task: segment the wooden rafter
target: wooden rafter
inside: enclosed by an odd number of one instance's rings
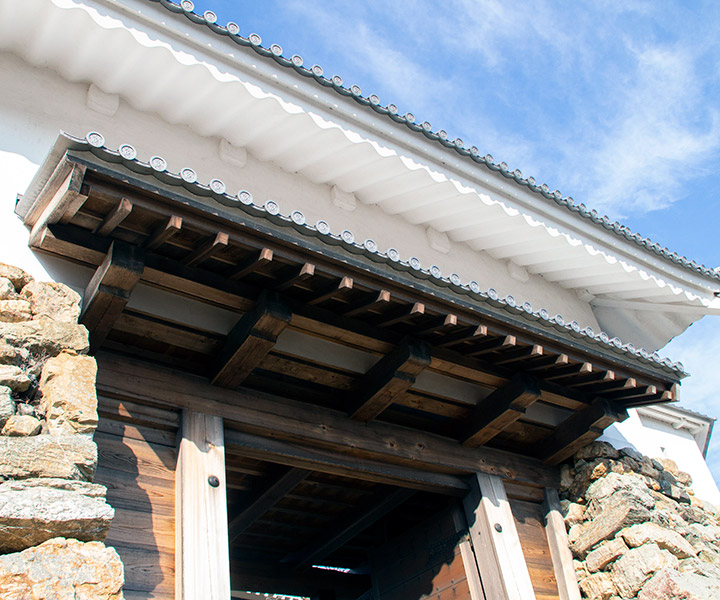
[[[122,198],[120,201],[110,212],[96,228],[94,233],[102,237],[106,237],[112,233],[131,213],[133,208],[132,202],[126,198]]]
[[[309,476],[311,471],[298,468],[290,468],[281,476],[273,482],[255,498],[253,502],[242,511],[231,519],[228,526],[230,543],[234,541],[250,526],[281,500],[301,482]]]
[[[228,234],[224,232],[219,232],[214,236],[207,239],[197,248],[188,255],[182,262],[187,266],[195,266],[210,258],[210,257],[226,247],[227,247],[229,240]]]
[[[144,247],[148,250],[154,250],[170,239],[180,231],[182,227],[182,218],[176,215],[171,215],[166,221],[156,228],[146,241]]]
[[[415,493],[408,489],[397,489],[382,497],[372,506],[358,517],[355,517],[350,521],[331,534],[320,543],[287,556],[282,562],[294,563],[298,569],[311,566],[326,557],[349,541],[410,498]]]
[[[415,383],[415,379],[430,363],[430,351],[428,346],[421,342],[406,339],[389,354],[384,357],[369,370],[359,383],[358,404],[351,414],[352,419],[366,422],[375,418],[384,410],[393,403],[397,397],[405,392]]]
[[[523,415],[529,406],[540,398],[541,392],[538,382],[534,377],[520,373],[512,377],[509,383],[493,392],[476,405],[471,415],[461,429],[460,438],[464,446],[475,447],[483,445]]]
[[[591,405],[581,411],[574,414],[561,423],[550,438],[541,442],[536,449],[537,455],[549,464],[557,464],[570,457],[580,448],[595,440],[602,434],[604,429],[614,423],[624,421],[628,416],[624,409],[615,407],[608,401],[602,398],[597,398]]]
[[[266,294],[259,300],[255,309],[243,316],[229,334],[218,359],[218,368],[211,380],[213,385],[230,388],[238,387],[265,356],[275,344],[277,337],[288,325],[292,316],[290,311],[275,293]]]
[[[135,246],[116,240],[111,244],[105,259],[95,272],[85,290],[83,298],[83,307],[79,321],[89,329],[91,350],[95,351],[99,348],[125,307],[135,286],[141,278],[144,267],[144,252]]]
[[[268,248],[262,248],[250,256],[228,271],[227,276],[231,279],[240,279],[257,270],[263,266],[272,262],[274,254],[272,250]]]

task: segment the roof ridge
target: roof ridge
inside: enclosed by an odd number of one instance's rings
[[[450,140],[445,130],[434,131],[427,120],[418,125],[412,112],[400,115],[395,104],[381,105],[378,95],[363,96],[361,88],[356,85],[344,87],[342,78],[338,75],[326,77],[321,66],[304,67],[302,56],[295,54],[289,59],[284,56],[282,46],[273,43],[267,48],[262,45],[262,37],[254,32],[245,37],[241,35],[239,25],[231,21],[224,26],[217,24],[217,14],[210,10],[205,11],[202,15],[195,13],[193,0],[183,0],[178,4],[170,0],[148,0],[158,3],[175,14],[183,14],[193,23],[206,26],[215,33],[229,38],[238,45],[248,47],[261,56],[272,59],[281,66],[292,69],[300,75],[312,79],[317,83],[355,101],[359,104],[373,110],[443,146],[511,180],[548,200],[554,201],[558,205],[627,240],[669,262],[688,270],[720,282],[720,268],[711,268],[672,251],[667,247],[637,233],[619,222],[588,208],[584,203],[576,203],[572,197],[565,196],[558,190],[552,191],[546,183],[538,184],[534,177],[524,177],[519,169],[511,170],[505,162],[497,163],[491,154],[482,155],[476,146],[466,147],[461,137]]]
[[[334,234],[326,221],[320,220],[314,225],[307,223],[304,214],[296,209],[289,215],[282,215],[278,202],[270,199],[262,205],[255,204],[253,196],[249,191],[241,190],[234,194],[228,192],[225,183],[219,179],[213,179],[207,184],[200,183],[194,170],[186,166],[176,173],[167,170],[167,161],[160,156],[153,156],[146,162],[139,159],[135,148],[128,144],[121,144],[116,151],[105,146],[105,137],[99,132],[89,132],[83,139],[64,132],[62,136],[74,145],[77,150],[91,151],[104,161],[118,163],[139,174],[151,176],[168,185],[183,187],[196,195],[210,197],[221,205],[231,208],[239,208],[247,212],[270,219],[277,224],[293,228],[302,234],[316,237],[325,243],[342,246],[349,252],[363,255],[376,262],[383,262],[396,270],[408,272],[414,277],[440,287],[452,289],[456,293],[506,311],[527,321],[536,321],[543,326],[601,346],[615,354],[662,368],[681,378],[687,375],[682,364],[660,356],[658,352],[650,352],[644,348],[637,349],[633,343],[625,343],[617,337],[611,337],[604,331],[597,333],[589,326],[582,328],[576,320],[567,322],[561,314],[551,315],[546,308],[534,309],[530,301],[520,302],[511,294],[501,297],[493,287],[483,291],[476,281],[463,282],[459,274],[443,275],[440,268],[435,265],[425,268],[417,257],[403,259],[398,249],[390,248],[383,252],[372,238],[358,243],[350,229]]]

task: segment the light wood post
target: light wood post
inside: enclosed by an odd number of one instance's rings
[[[223,421],[221,417],[185,410],[182,414],[182,425],[176,473],[176,599],[181,600],[228,600],[230,596],[230,574],[223,427]]]
[[[545,514],[545,529],[557,583],[560,600],[581,600],[579,587],[574,567],[572,554],[565,524],[562,514],[557,490],[546,487],[543,507]]]
[[[488,600],[535,600],[535,596],[511,510],[502,481],[499,477],[479,473],[474,476],[473,488],[464,500],[466,516],[485,595]]]

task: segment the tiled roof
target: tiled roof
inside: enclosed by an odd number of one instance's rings
[[[356,240],[350,229],[334,233],[326,221],[320,220],[313,224],[307,223],[304,214],[297,210],[285,215],[276,201],[270,200],[261,205],[255,203],[253,196],[249,191],[243,190],[233,193],[228,191],[223,181],[215,178],[206,184],[198,181],[196,171],[186,167],[176,173],[168,171],[165,159],[155,155],[147,162],[140,160],[134,147],[123,143],[116,151],[106,147],[104,138],[100,133],[91,132],[84,138],[63,134],[69,149],[91,151],[105,162],[118,163],[139,174],[152,177],[168,185],[182,187],[196,195],[207,197],[226,207],[240,209],[252,215],[267,218],[277,225],[294,228],[300,234],[317,238],[324,243],[341,247],[347,252],[363,255],[375,262],[385,264],[398,271],[403,271],[432,285],[452,291],[456,295],[500,309],[527,322],[536,322],[548,331],[552,330],[610,351],[614,354],[657,367],[680,378],[687,375],[682,364],[622,341],[603,332],[596,332],[590,327],[581,328],[577,321],[565,319],[562,315],[551,315],[546,309],[533,307],[531,303],[508,295],[502,298],[494,288],[482,290],[476,281],[463,281],[457,273],[443,274],[438,266],[424,266],[417,257],[408,257],[396,248],[380,249],[374,239]]]
[[[720,270],[707,267],[685,257],[631,230],[626,226],[586,207],[584,203],[577,203],[570,197],[563,196],[560,191],[551,189],[547,184],[538,184],[533,177],[524,177],[519,169],[511,170],[505,162],[498,162],[489,154],[482,155],[476,146],[467,147],[461,138],[450,140],[445,130],[435,131],[427,121],[418,124],[413,113],[400,114],[394,104],[382,105],[378,96],[372,94],[366,97],[358,85],[346,87],[341,77],[336,75],[331,77],[325,75],[321,66],[306,67],[301,56],[295,55],[289,58],[284,56],[282,47],[276,44],[264,48],[260,35],[252,33],[246,37],[240,35],[240,26],[233,22],[222,25],[218,24],[216,14],[208,10],[201,15],[194,12],[194,3],[190,0],[183,0],[178,4],[168,0],[149,0],[158,3],[173,13],[184,14],[191,22],[207,27],[216,34],[226,37],[238,45],[250,48],[259,55],[314,81],[323,87],[332,89],[342,96],[350,98],[359,104],[389,118],[393,121],[408,128],[474,162],[513,181],[546,199],[552,201],[585,219],[680,267],[720,282]]]

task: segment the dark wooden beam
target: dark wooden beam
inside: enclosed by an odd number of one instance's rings
[[[502,358],[493,361],[493,364],[498,365],[506,365],[541,357],[544,355],[544,348],[540,345],[534,345],[510,350],[502,354]]]
[[[412,332],[417,336],[433,334],[434,335],[441,334],[456,327],[457,327],[458,318],[457,315],[451,313],[437,318],[433,324],[420,330]]]
[[[134,288],[142,276],[144,267],[144,254],[141,249],[121,241],[113,241],[105,258],[93,275],[85,290],[83,298],[83,307],[79,322],[87,327],[89,332],[91,351],[95,352],[102,344],[126,305]]]
[[[133,208],[132,202],[126,198],[122,198],[119,203],[115,206],[100,224],[96,228],[94,233],[102,237],[105,237],[109,235],[129,216]]]
[[[213,237],[208,239],[181,261],[187,266],[194,266],[199,264],[226,247],[227,247],[229,240],[228,234],[224,232],[219,232]]]
[[[128,396],[153,404],[182,408],[223,416],[229,428],[262,436],[272,435],[274,439],[302,443],[310,448],[330,450],[332,454],[350,460],[360,458],[436,473],[459,474],[483,472],[535,486],[555,487],[559,485],[557,469],[545,467],[537,458],[518,455],[490,448],[465,448],[455,440],[378,421],[363,424],[349,419],[346,413],[290,400],[244,388],[236,391],[211,386],[205,378],[109,353],[101,353],[98,357],[98,391],[102,394]],[[226,441],[232,433],[226,429]]]
[[[389,303],[392,295],[386,290],[380,290],[380,292],[370,300],[359,303],[343,313],[347,318],[380,308]]]
[[[273,251],[268,248],[262,248],[262,249],[254,253],[249,257],[228,271],[227,276],[231,279],[240,279],[255,271],[264,265],[270,263],[273,259]]]
[[[587,362],[572,364],[560,365],[543,375],[543,379],[546,381],[565,380],[570,376],[586,375],[593,372],[593,365]]]
[[[411,490],[405,489],[397,489],[381,498],[369,509],[343,526],[319,543],[285,557],[282,562],[294,563],[298,569],[311,566],[328,556],[410,498],[415,493]]]
[[[182,227],[182,218],[172,214],[168,219],[155,230],[147,239],[144,247],[148,250],[153,250],[159,247],[180,231]]]
[[[474,342],[488,336],[488,328],[484,325],[476,325],[473,329],[448,335],[435,343],[440,347],[450,347],[467,342]]]
[[[384,357],[371,368],[360,381],[356,407],[351,414],[351,419],[367,422],[375,418],[394,402],[396,398],[407,391],[415,382],[415,378],[431,363],[430,348],[422,342],[406,339],[389,354]]]
[[[313,305],[320,304],[331,299],[341,299],[353,289],[353,279],[349,277],[342,277],[339,282],[331,285],[316,296],[308,301],[308,305]]]
[[[417,468],[386,464],[376,460],[346,456],[339,453],[237,431],[227,428],[225,434],[226,451],[229,456],[241,456],[280,464],[300,470],[313,471],[423,491],[458,497],[462,497],[468,491],[468,486],[461,477],[422,470]]]
[[[538,443],[535,454],[549,464],[556,465],[570,457],[581,448],[598,438],[608,426],[616,422],[623,422],[628,416],[627,412],[622,408],[615,407],[610,401],[598,397],[591,405],[569,417],[559,425],[551,437]]]
[[[478,403],[470,416],[461,427],[460,439],[464,446],[477,447],[486,443],[524,414],[527,408],[540,398],[542,392],[536,379],[529,375],[518,373],[512,377],[509,383],[503,387],[496,390]]]
[[[400,308],[381,315],[378,319],[374,321],[374,324],[381,327],[387,327],[402,322],[406,322],[419,317],[425,314],[425,304],[418,302],[416,302],[409,306]]]
[[[285,279],[278,282],[274,289],[277,291],[283,291],[293,287],[294,286],[313,277],[315,273],[315,265],[311,263],[304,263],[298,268],[294,269],[293,273]]]
[[[467,355],[473,357],[479,356],[497,351],[503,349],[508,349],[516,346],[517,342],[516,337],[511,335],[507,335],[499,338],[485,341],[475,345]]]
[[[296,468],[290,468],[281,476],[256,497],[254,501],[241,512],[231,519],[228,526],[230,543],[234,542],[243,532],[281,500],[301,482],[309,476],[312,471]]]
[[[292,316],[291,312],[275,293],[267,293],[259,299],[255,309],[245,314],[238,322],[229,334],[218,359],[218,369],[210,381],[214,385],[230,388],[238,387],[274,346],[279,334],[286,328]]]

